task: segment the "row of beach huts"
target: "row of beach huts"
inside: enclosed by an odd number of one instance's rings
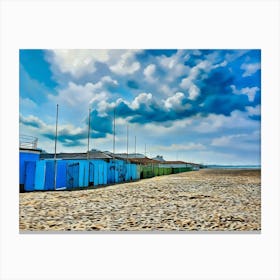
[[[200,164],[189,163],[181,161],[167,161],[148,158],[140,154],[113,154],[109,152],[103,152],[95,150],[85,153],[61,153],[55,154],[44,153],[37,149],[20,148],[19,158],[20,168],[20,192],[40,191],[63,190],[70,190],[84,188],[91,188],[125,182],[134,181],[141,179],[150,178],[156,176],[166,175],[200,169]]]

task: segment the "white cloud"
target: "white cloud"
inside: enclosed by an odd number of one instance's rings
[[[111,71],[117,74],[122,75],[132,74],[139,70],[141,66],[139,62],[135,60],[135,54],[139,52],[139,50],[129,50],[123,51],[115,50],[117,51],[113,51],[110,53],[114,56],[111,60],[115,62],[110,62],[110,66],[109,67]]]
[[[252,107],[250,106],[246,107],[246,109],[248,113],[249,116],[259,116],[261,113],[261,109],[260,105],[255,106],[257,107]]]
[[[233,93],[236,94],[243,94],[247,95],[250,102],[253,102],[255,98],[256,93],[260,90],[258,87],[250,87],[252,88],[248,87],[243,88],[240,90],[238,90],[235,85],[231,85],[230,87],[231,87]]]
[[[207,74],[213,67],[213,66],[210,61],[204,60],[206,61],[202,61],[195,66],[191,68],[191,69],[187,77],[182,79],[180,85],[181,88],[187,90],[189,90],[189,98],[190,100],[194,100],[199,96],[200,92],[200,90],[195,83],[195,82],[198,78],[198,77],[202,70],[205,72],[204,77],[205,79],[207,76],[206,72]]]
[[[243,138],[249,136],[246,134],[236,134],[238,135],[233,135],[223,136],[218,138],[214,138],[211,143],[212,146],[224,147],[228,147],[233,145],[233,141],[234,139],[238,139]]]
[[[190,75],[187,77],[182,79],[180,85],[181,88],[184,89],[189,89],[189,88],[192,84],[192,82],[194,78],[195,77],[197,76],[193,74],[194,75]]]
[[[176,135],[181,133],[182,129],[186,129],[192,125],[193,120],[189,118],[186,118],[186,119],[170,121],[163,122],[159,124],[160,123],[147,123],[143,125],[137,124],[135,122],[134,126],[136,127],[136,130],[142,130],[144,135],[157,135],[157,137],[167,135]]]
[[[154,73],[156,69],[156,68],[155,64],[149,64],[144,70],[144,74],[147,78],[148,77],[154,74]]]
[[[171,69],[175,66],[175,62],[176,62],[175,58],[172,56],[170,57],[161,57],[161,65],[165,67],[163,68]]]
[[[162,66],[169,73],[167,77],[166,78],[168,82],[172,82],[177,78],[188,73],[190,68],[182,63],[183,59],[186,55],[184,50],[178,50],[176,53],[169,57],[164,56],[164,55],[157,57],[157,60],[158,64]]]
[[[144,70],[143,72],[145,77],[148,82],[152,83],[156,81],[155,77],[153,76],[155,72],[156,68],[156,65],[154,64],[149,64]]]
[[[52,63],[56,65],[61,72],[64,73],[69,72],[73,77],[79,78],[84,75],[88,73],[92,73],[96,71],[95,64],[97,62],[107,62],[109,59],[109,50],[63,50],[52,50],[52,55],[50,59]]]
[[[39,118],[35,116],[31,115],[27,117],[20,115],[20,124],[29,126],[30,129],[35,131],[39,129],[41,135],[45,134],[54,135],[55,135],[55,124],[47,124]],[[75,127],[71,124],[59,124],[58,127],[58,135],[68,135],[69,137],[86,133],[86,128]]]
[[[190,142],[189,143],[181,144],[173,144],[169,146],[155,146],[153,149],[164,151],[183,151],[200,150],[205,150],[206,148],[206,146],[200,143],[196,143]]]
[[[223,62],[216,64],[213,66],[213,69],[215,69],[219,67],[223,67],[227,66],[228,63],[225,59]]]
[[[48,59],[50,63],[56,67],[60,72],[65,73],[70,73],[73,77],[78,79],[87,74],[94,73],[96,70],[96,63],[99,62],[107,64],[110,70],[115,73],[121,75],[133,74],[136,71],[140,69],[140,64],[135,58],[135,54],[141,52],[141,50],[101,50],[103,49],[95,50],[89,50],[86,49],[82,50],[53,50],[49,51]]]
[[[226,129],[239,129],[254,130],[259,128],[259,123],[254,121],[255,120],[248,119],[248,112],[242,112],[237,110],[232,112],[230,116],[211,114],[210,113],[207,117],[203,117],[197,116],[193,118],[194,120],[193,130],[201,133],[205,133],[222,131]]]
[[[96,101],[95,109],[97,110],[98,114],[100,117],[104,117],[107,116],[107,112],[115,107],[115,103],[108,103],[106,100],[106,95],[102,96],[102,94],[99,94],[98,97],[93,101],[92,99],[92,103],[91,107],[93,108],[94,107],[93,105]]]
[[[200,93],[200,89],[194,84],[192,84],[189,89],[189,98],[190,100],[194,100],[198,97]]]
[[[250,87],[252,88],[247,87],[246,88],[242,88],[241,91],[242,95],[243,94],[249,95],[248,96],[249,101],[253,102],[255,98],[255,96],[256,94],[258,90],[259,92],[259,88],[257,87]]]
[[[164,84],[160,85],[159,88],[160,92],[164,94],[166,96],[172,96],[170,95],[174,92],[173,91],[169,86],[170,85]]]
[[[211,143],[211,146],[217,147],[228,148],[234,150],[238,150],[244,152],[245,157],[247,152],[254,152],[259,153],[260,151],[260,145],[259,140],[260,134],[259,130],[256,130],[249,134],[238,134],[223,136],[213,139]]]
[[[21,108],[25,108],[26,109],[31,110],[39,106],[33,101],[29,98],[26,98],[20,97],[20,101],[19,103]]]
[[[167,110],[183,111],[188,109],[192,106],[189,104],[183,104],[183,100],[185,99],[185,95],[181,92],[177,92],[176,94],[172,96],[167,98],[164,102],[164,106],[165,106]]]
[[[198,79],[199,74],[203,71],[203,79],[207,78],[209,72],[213,69],[220,67],[224,67],[227,65],[227,61],[224,60],[223,62],[215,64],[215,60],[217,59],[218,55],[218,53],[213,53],[213,57],[209,57],[205,60],[200,62],[195,66],[191,68],[187,76],[181,80],[180,86],[182,89],[189,90],[190,92],[190,99],[192,100],[196,99],[200,92],[199,88],[193,83]]]
[[[243,77],[251,76],[252,75],[258,71],[261,67],[261,64],[259,63],[253,63],[249,64],[243,63],[240,68],[243,70],[245,70],[242,76]]]
[[[58,96],[50,95],[49,99],[55,103],[71,107],[77,109],[81,108],[83,110],[91,104],[92,105],[107,99],[110,94],[106,89],[107,85],[113,86],[117,86],[118,82],[110,77],[108,76],[103,76],[100,81],[94,84],[92,83],[87,83],[84,85],[79,85],[75,83],[69,81],[68,87],[58,90]]]
[[[59,118],[65,122],[70,122],[76,125],[80,125],[84,122],[88,115],[88,111],[89,107],[93,110],[98,110],[98,115],[103,117],[107,115],[107,111],[110,107],[111,104],[107,104],[107,100],[111,97],[111,93],[107,90],[107,86],[113,86],[117,85],[117,81],[114,80],[108,76],[104,76],[99,82],[95,83],[87,83],[84,85],[80,85],[73,82],[69,82],[67,86],[62,89],[58,89],[58,95],[54,96],[54,95],[49,96],[49,101],[46,107],[52,110],[53,104],[59,104]]]
[[[84,86],[75,84],[76,83],[70,82],[69,81],[68,87],[63,89],[58,90],[58,96],[49,96],[49,99],[63,106],[74,107],[88,107],[92,98],[94,97],[94,92],[96,88],[94,84],[88,83]]]
[[[132,102],[130,106],[133,110],[135,110],[139,109],[141,104],[146,104],[144,105],[149,106],[151,104],[152,98],[152,94],[150,93],[142,93],[138,95]]]

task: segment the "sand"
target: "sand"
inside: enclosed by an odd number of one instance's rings
[[[99,189],[68,191],[19,193],[19,226],[20,232],[73,231],[77,232],[94,231],[134,231],[138,232],[149,231],[159,232],[164,231],[181,231],[261,231],[261,170],[243,170],[201,169],[203,170],[182,173],[142,180],[135,182],[103,187]]]

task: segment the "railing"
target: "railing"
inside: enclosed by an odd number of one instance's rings
[[[31,136],[25,135],[20,135],[19,138],[19,144],[20,148],[35,149],[37,149],[38,139],[39,138]]]

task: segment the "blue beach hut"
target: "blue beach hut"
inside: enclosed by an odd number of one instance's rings
[[[25,161],[24,164],[24,171],[25,169],[24,178],[24,191],[34,191],[35,187],[35,175],[36,165],[36,161]]]
[[[41,160],[37,160],[39,161],[36,161],[35,181],[35,184],[34,189],[37,190],[44,190],[45,188],[45,178],[46,166],[46,162]]]
[[[35,161],[39,160],[40,154],[40,150],[34,149],[24,148],[20,148],[19,151],[19,177],[20,191],[24,191],[25,187],[24,187],[26,179],[26,175],[27,176],[29,176],[32,169],[29,169],[32,167],[29,167],[28,175],[27,175],[26,170],[26,162],[37,162]],[[32,188],[30,184],[30,178],[27,179],[28,183],[28,189]]]

